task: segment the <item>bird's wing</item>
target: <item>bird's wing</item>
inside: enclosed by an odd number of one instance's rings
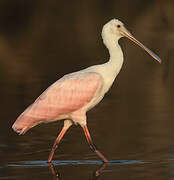
[[[46,120],[53,119],[61,115],[67,114],[77,110],[81,108],[89,102],[90,102],[95,95],[96,91],[100,88],[102,84],[102,80],[101,76],[97,73],[93,73],[85,72],[87,73],[73,74],[67,75],[57,81],[53,84],[40,95],[36,100],[26,111],[26,115],[36,118]]]

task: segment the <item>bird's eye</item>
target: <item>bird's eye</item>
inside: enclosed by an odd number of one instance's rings
[[[120,28],[122,26],[118,25],[117,24],[117,28]]]

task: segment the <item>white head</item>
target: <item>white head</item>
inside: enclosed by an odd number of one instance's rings
[[[142,48],[156,60],[161,63],[161,59],[154,53],[149,49],[146,47],[136,39],[133,36],[124,26],[124,24],[120,21],[116,19],[113,19],[111,20],[103,26],[102,32],[102,36],[104,44],[109,48],[114,44],[122,37],[126,37],[130,39],[132,41],[138,45]]]
[[[124,24],[120,21],[116,19],[113,19],[111,20],[103,26],[102,32],[102,36],[104,40],[105,38],[105,36],[109,36],[115,39],[116,40],[118,40],[122,37],[124,36],[122,35],[120,29],[124,27]]]

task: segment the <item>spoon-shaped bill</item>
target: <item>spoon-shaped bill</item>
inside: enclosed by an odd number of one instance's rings
[[[123,29],[122,30],[123,37],[124,36],[128,38],[138,45],[142,48],[150,55],[156,60],[160,63],[163,61],[154,53],[149,49],[143,45],[143,44],[133,37],[131,33],[125,28]]]

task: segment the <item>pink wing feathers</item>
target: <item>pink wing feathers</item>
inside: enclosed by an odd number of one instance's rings
[[[74,76],[66,77],[61,79],[48,88],[41,96],[37,98],[30,110],[28,112],[31,116],[35,116],[39,118],[50,119],[57,117],[58,115],[65,114],[75,111],[79,109],[89,102],[93,97],[97,89],[100,87],[101,83],[101,76],[96,73],[86,73],[85,75],[79,76],[78,77]]]
[[[62,78],[56,82],[47,89],[36,99],[34,103],[27,108],[18,118],[15,122],[12,128],[18,132],[19,132],[19,129],[23,132],[22,129],[24,130],[25,129],[20,126],[22,125],[26,127],[26,126],[30,128],[37,124],[41,121],[47,121],[53,119],[55,119],[61,115],[68,114],[70,113],[78,110],[91,101],[95,94],[98,88],[100,88],[102,80],[100,75],[96,73],[85,73],[79,74],[79,72],[77,76],[77,74],[73,74],[67,75]],[[17,124],[19,126],[21,127],[19,128],[17,128]]]

